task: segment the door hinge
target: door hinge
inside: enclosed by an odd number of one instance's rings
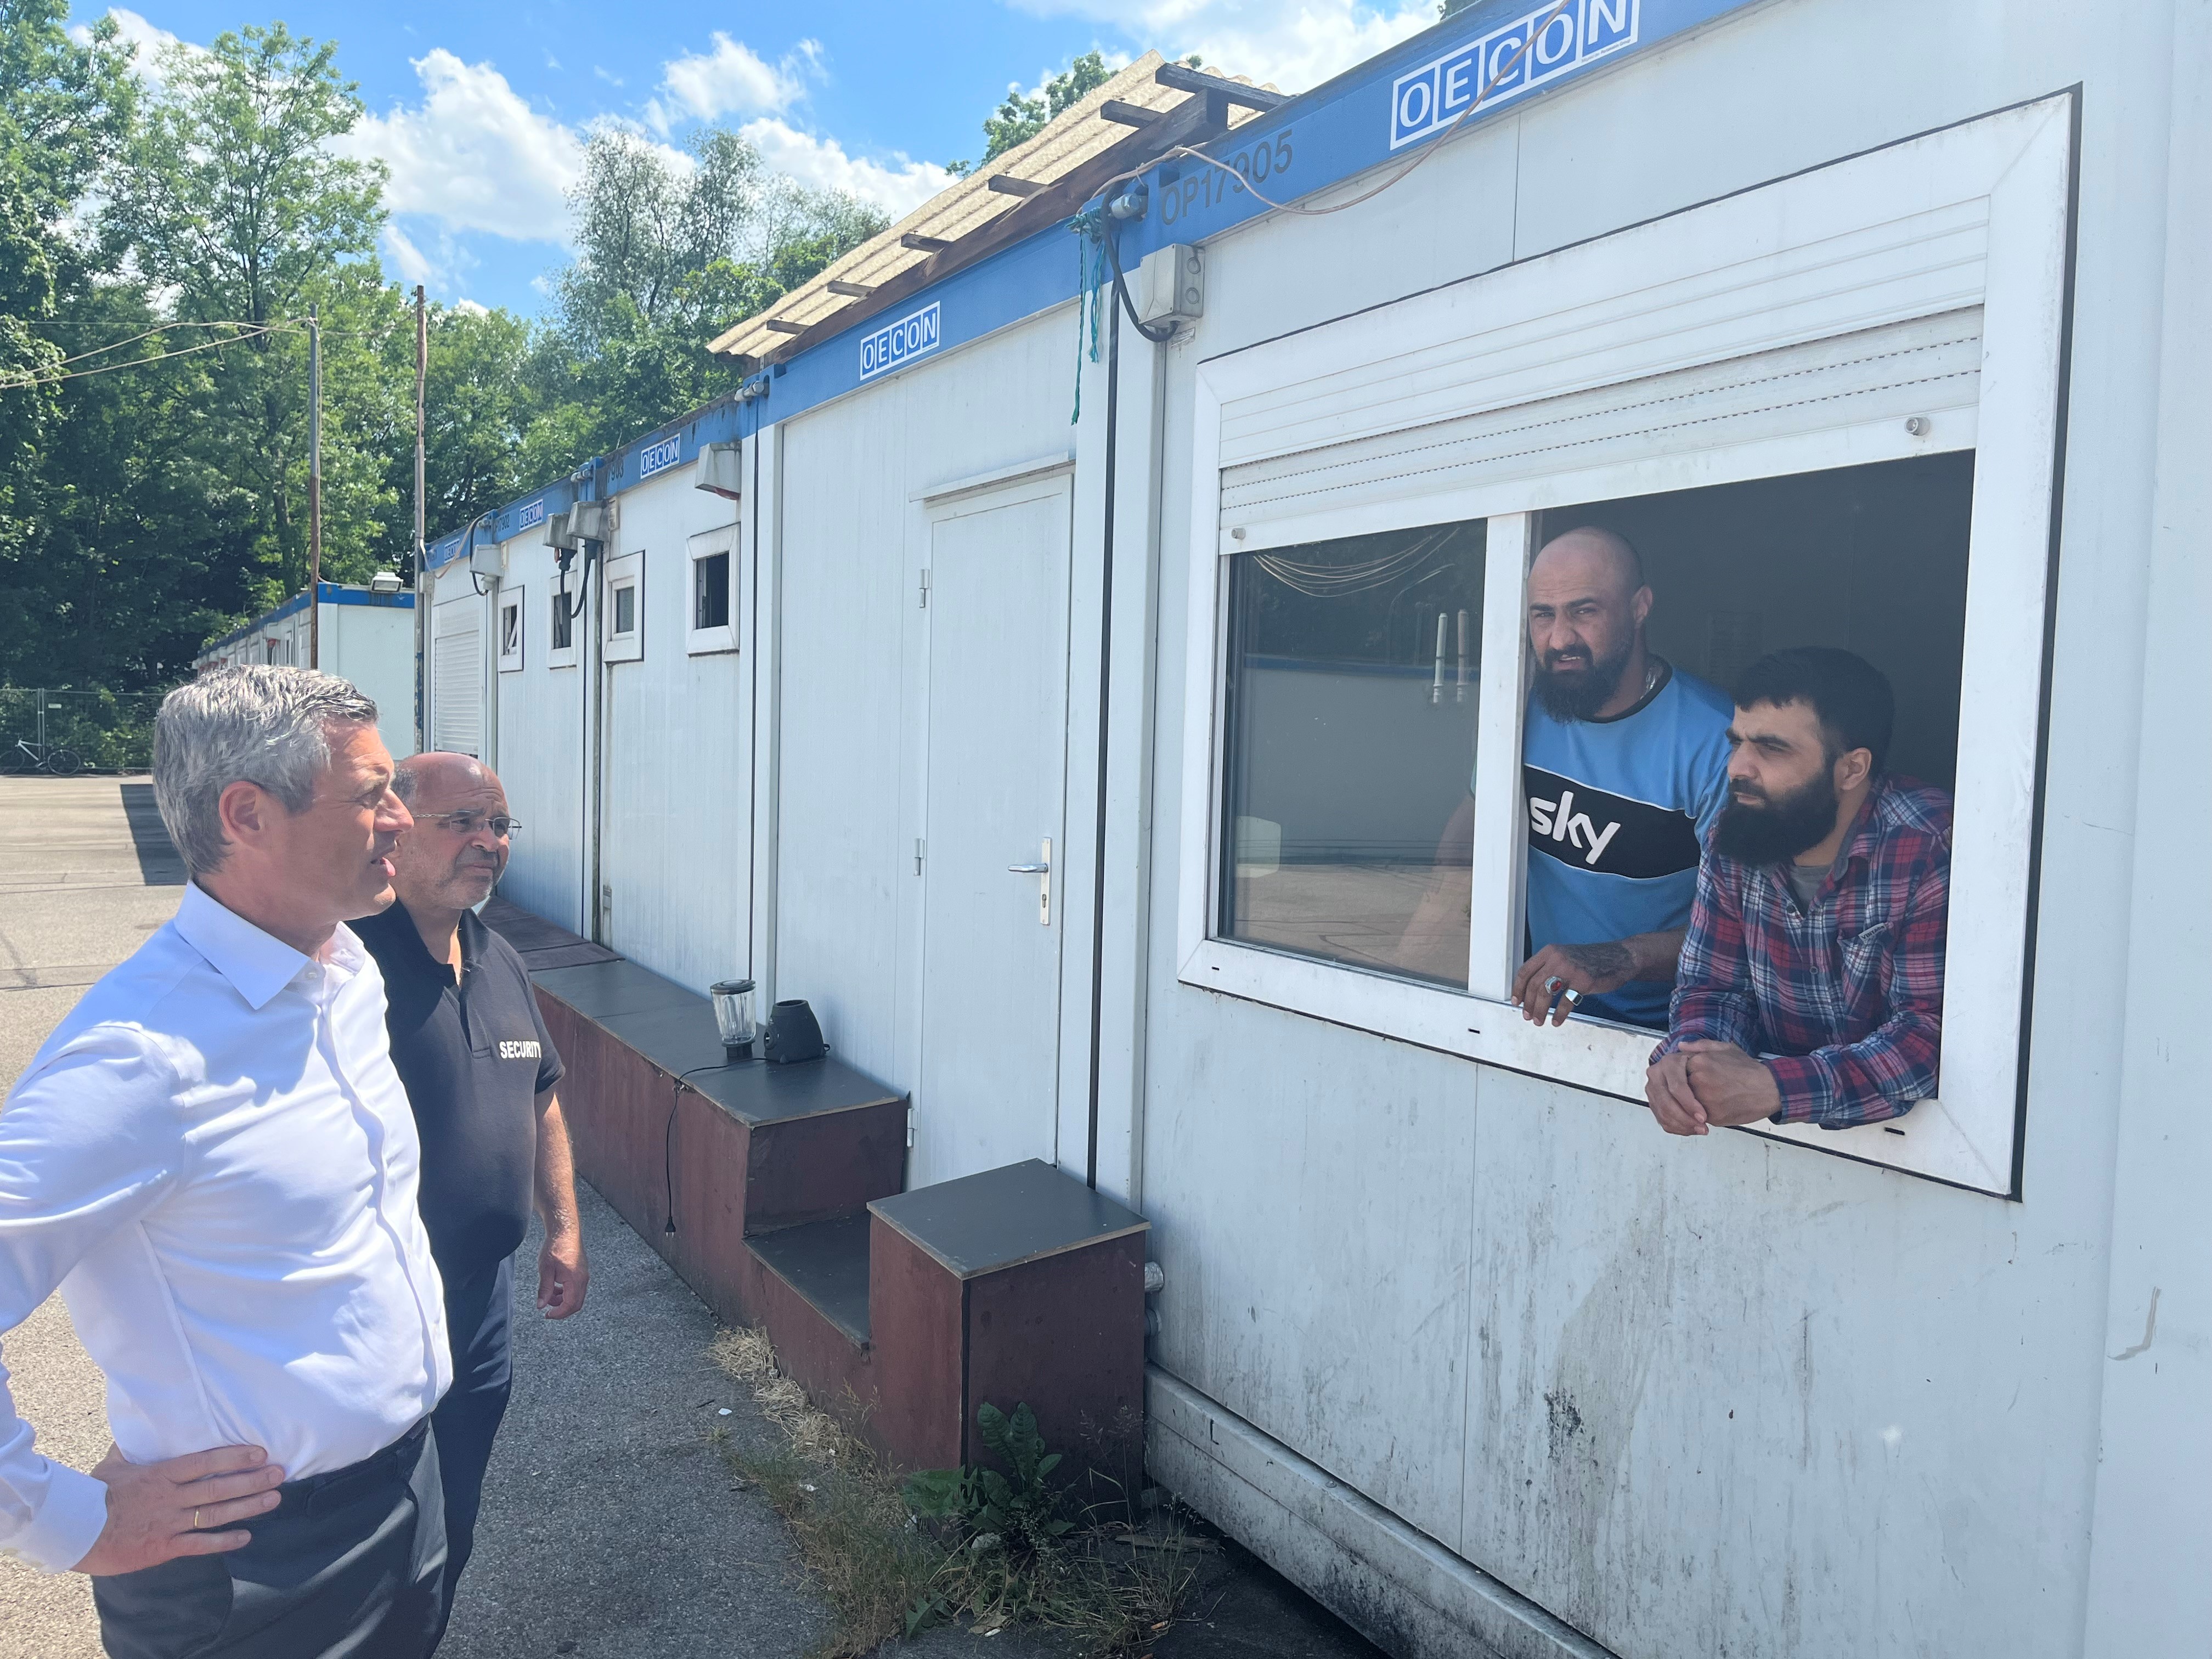
[[[928,605],[931,580],[931,570],[927,568],[922,568],[919,574],[919,608],[926,609]]]
[[[913,1148],[915,1143],[916,1121],[915,1109],[910,1102],[906,1111],[906,1146],[909,1149]]]
[[[926,842],[923,838],[916,837],[915,843],[914,860],[915,875],[919,876],[922,874],[926,852]]]

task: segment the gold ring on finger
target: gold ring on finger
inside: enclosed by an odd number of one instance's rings
[[[197,1506],[192,1512],[192,1529],[196,1531],[201,1529],[200,1510]]]

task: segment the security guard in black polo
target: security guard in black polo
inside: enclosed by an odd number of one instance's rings
[[[503,872],[514,826],[498,777],[470,757],[432,751],[400,762],[393,785],[416,820],[393,854],[395,904],[353,927],[383,972],[392,1060],[411,1101],[421,1141],[420,1209],[444,1283],[455,1382],[433,1416],[445,1488],[448,1532],[447,1608],[471,1551],[485,1468],[511,1391],[512,1263],[534,1206],[544,1224],[538,1306],[546,1318],[565,1319],[582,1306],[588,1276],[579,1224],[570,1150],[554,1089],[563,1072],[514,949],[473,915]]]

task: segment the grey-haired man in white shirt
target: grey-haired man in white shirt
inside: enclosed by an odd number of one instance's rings
[[[428,1418],[451,1380],[441,1284],[416,1210],[417,1141],[410,1109],[388,1055],[380,971],[344,923],[392,902],[390,851],[410,823],[370,702],[346,682],[301,669],[219,670],[168,695],[154,740],[155,799],[192,877],[175,918],[93,988],[46,1042],[0,1109],[0,1334],[13,1328],[58,1286],[85,1348],[106,1374],[114,1449],[88,1476],[43,1459],[0,1380],[0,1548],[40,1569],[91,1574],[107,1652],[116,1659],[420,1659],[438,1629],[445,1540],[440,1482]]]

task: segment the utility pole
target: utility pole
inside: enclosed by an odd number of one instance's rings
[[[321,465],[320,443],[321,361],[318,310],[312,307],[308,325],[310,351],[309,386],[310,408],[309,543],[309,668],[319,670],[319,633],[321,544]]]
[[[426,515],[425,423],[427,368],[427,313],[424,285],[417,283],[414,291],[416,318],[416,422],[413,583],[415,592],[416,674],[415,678],[415,744],[418,752],[425,749],[423,678],[428,610],[423,578],[426,562]]]

